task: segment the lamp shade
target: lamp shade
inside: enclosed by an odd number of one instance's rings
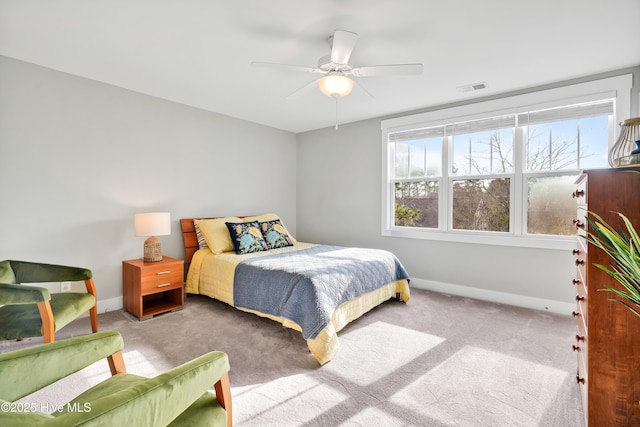
[[[154,236],[171,235],[171,227],[170,212],[155,212],[153,213],[140,213],[134,215],[134,230],[136,236]]]
[[[318,86],[320,91],[325,95],[329,97],[339,98],[348,95],[352,91],[354,84],[353,80],[345,76],[337,74],[330,74],[318,80]]]

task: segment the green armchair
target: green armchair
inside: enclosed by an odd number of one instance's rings
[[[42,336],[45,343],[54,341],[56,332],[83,313],[89,310],[92,332],[98,332],[97,298],[91,270],[82,268],[40,263],[10,260],[0,261],[0,340],[19,339],[29,337]],[[29,283],[62,282],[84,281],[87,292],[67,292],[50,294],[47,288],[22,284]]]
[[[213,351],[153,378],[146,378],[126,373],[122,354],[123,342],[121,335],[115,331],[106,331],[57,341],[11,352],[0,354],[0,425],[21,427],[46,426],[158,426],[232,426],[231,394],[228,373],[230,368],[227,355],[223,352]],[[15,401],[76,372],[103,358],[107,358],[112,376],[82,393],[67,404],[61,405],[49,402],[29,403],[15,403]],[[54,405],[55,410],[49,414],[41,409]],[[213,386],[215,395],[209,391]]]

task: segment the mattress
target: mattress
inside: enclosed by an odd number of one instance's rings
[[[208,296],[226,303],[241,310],[274,320],[289,328],[300,331],[307,342],[309,349],[321,365],[330,361],[338,351],[339,345],[337,333],[349,323],[388,299],[396,297],[407,303],[410,297],[408,273],[392,253],[381,250],[320,245],[297,242],[292,246],[261,252],[239,255],[234,252],[215,254],[210,249],[200,249],[194,254],[187,277],[186,292]]]

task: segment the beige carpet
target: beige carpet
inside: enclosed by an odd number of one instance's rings
[[[115,329],[123,334],[125,342],[124,358],[129,372],[153,376],[210,350],[224,350],[230,355],[235,426],[582,426],[584,422],[578,387],[575,381],[576,359],[571,347],[575,324],[571,317],[489,303],[413,289],[409,304],[389,301],[348,326],[339,334],[341,347],[336,358],[325,366],[318,366],[299,333],[283,328],[275,322],[236,310],[222,303],[200,296],[188,296],[185,309],[140,322],[122,311],[100,314],[100,330]],[[35,402],[63,403],[109,375],[106,361],[97,363],[71,378],[28,398]],[[89,333],[89,321],[85,318],[76,321],[58,334],[60,338]],[[39,343],[42,339],[30,339],[20,342],[0,342],[0,352]]]

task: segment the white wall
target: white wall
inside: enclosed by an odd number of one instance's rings
[[[144,238],[133,236],[133,213],[166,209],[172,213],[172,235],[161,237],[166,256],[184,257],[178,220],[182,217],[251,214],[272,211],[279,213],[288,227],[301,241],[384,248],[395,252],[413,276],[413,285],[515,304],[567,312],[574,302],[572,255],[567,251],[491,246],[384,237],[380,236],[381,118],[296,135],[283,131],[173,103],[0,56],[0,259],[19,259],[85,266],[93,270],[100,300],[112,302],[121,298],[121,260],[141,257]],[[634,72],[632,116],[638,116],[638,85],[640,67],[619,72]]]
[[[297,165],[297,220],[299,240],[345,245],[383,248],[394,252],[409,271],[415,286],[534,308],[569,313],[575,305],[575,288],[570,284],[575,273],[574,258],[568,250],[550,250],[387,237],[381,236],[381,143],[380,118],[340,126],[339,131],[331,128],[298,134]],[[638,114],[638,80],[640,66],[617,74],[634,73],[635,85],[632,96],[632,114]]]
[[[172,216],[172,235],[160,237],[165,255],[184,258],[179,222],[180,217],[237,215],[277,212],[294,235],[296,228],[296,139],[295,134],[166,101],[0,56],[0,259],[19,259],[81,266],[93,269],[99,300],[115,301],[122,296],[121,261],[141,257],[144,238],[133,236],[133,215],[138,212],[169,211]]]

